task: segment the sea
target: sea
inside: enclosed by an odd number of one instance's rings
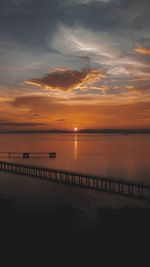
[[[19,163],[44,167],[74,171],[87,174],[104,176],[136,182],[140,182],[150,184],[150,135],[135,135],[131,134],[126,135],[120,134],[82,134],[78,133],[70,134],[33,134],[0,134],[0,161],[6,161],[17,162]],[[120,196],[88,189],[61,184],[31,177],[11,174],[0,172],[0,194],[7,198],[11,198],[13,202],[14,207],[24,214],[32,214],[41,211],[46,211],[54,209],[62,205],[70,205],[82,211],[80,221],[80,227],[89,227],[89,225],[94,225],[99,224],[99,220],[97,210],[100,207],[106,207],[117,208],[126,206],[131,207],[150,207],[150,203],[140,200],[134,199],[124,196]],[[24,153],[46,153],[44,154],[35,154],[35,156],[24,158],[18,154],[12,153]],[[56,158],[49,158],[47,154],[51,152],[56,152]],[[7,158],[6,152],[11,152],[13,157]]]

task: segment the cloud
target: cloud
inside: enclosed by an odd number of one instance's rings
[[[43,89],[48,90],[54,90],[56,89],[66,91],[71,90],[77,88],[83,88],[88,86],[88,85],[96,82],[104,77],[104,74],[98,69],[83,69],[79,71],[77,70],[58,68],[60,69],[55,69],[50,73],[41,78],[34,78],[30,80],[25,81],[26,84],[30,84],[32,85],[39,86]]]
[[[38,107],[41,106],[43,107],[45,103],[45,107],[48,104],[49,105],[54,102],[57,102],[52,98],[50,98],[46,96],[34,95],[27,95],[25,96],[21,96],[17,97],[10,101],[9,100],[9,104],[10,104],[14,107],[18,108],[23,107],[29,107],[30,110],[30,108],[37,109],[38,111]]]
[[[43,126],[47,124],[43,123],[36,123],[22,122],[1,122],[0,120],[0,126],[11,126],[24,127],[28,127]]]
[[[66,109],[66,100],[62,101],[62,99],[60,98],[50,97],[46,95],[43,96],[39,95],[25,95],[27,96],[23,96],[17,97],[10,101],[9,102],[9,103],[13,109],[14,108],[18,110],[24,109],[25,107],[26,112],[25,116],[27,116],[34,119],[34,123],[35,122],[35,118],[39,123],[39,118],[45,118],[45,114],[48,115],[48,120],[50,115],[50,114],[61,113],[64,108]]]
[[[116,45],[115,40],[111,37],[110,33],[108,34],[104,32],[98,32],[92,31],[81,26],[69,27],[60,23],[53,37],[49,42],[48,41],[50,47],[51,47],[58,52],[65,55],[68,55],[76,57],[81,58],[85,58],[85,65],[86,63],[86,59],[89,60],[93,61],[97,59],[97,57],[100,57],[101,62],[103,62],[103,60],[109,60],[109,59],[113,60],[115,57],[120,55],[120,49],[118,45],[116,50],[114,48]]]
[[[53,37],[49,43],[49,46],[52,47],[60,54],[65,56],[67,58],[77,58],[78,62],[85,65],[95,66],[96,65],[107,74],[107,79],[115,77],[116,81],[122,78],[126,79],[137,78],[140,74],[145,77],[146,73],[149,72],[149,62],[145,59],[139,58],[137,54],[133,53],[133,43],[134,41],[132,35],[125,31],[119,31],[114,34],[108,30],[99,30],[99,31],[88,28],[81,27],[79,24],[71,27],[59,23],[58,27]]]
[[[95,2],[93,1],[98,2],[103,2],[107,3],[112,1],[114,0],[93,0],[95,1],[91,0],[72,0],[73,2],[87,4],[85,3]],[[69,0],[69,1],[70,1],[71,0]]]
[[[66,0],[62,1],[58,0],[42,0],[26,0],[17,1],[13,0],[2,0],[1,8],[2,16],[0,16],[0,30],[1,34],[0,51],[3,65],[10,69],[7,75],[2,73],[2,79],[6,84],[19,82],[28,78],[26,77],[40,77],[49,67],[64,66],[73,69],[79,69],[88,65],[108,69],[109,73],[116,76],[125,75],[130,77],[130,72],[129,67],[131,64],[137,67],[139,62],[144,64],[147,59],[138,57],[138,54],[133,52],[135,45],[138,47],[147,47],[149,43],[149,13],[148,15],[150,0],[137,1],[139,0],[114,0],[110,1],[102,0]]]
[[[138,53],[148,55],[150,54],[150,48],[146,48],[138,47],[139,48],[135,48],[134,51],[136,51]]]

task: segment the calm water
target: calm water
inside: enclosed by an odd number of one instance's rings
[[[74,134],[21,134],[6,135],[0,135],[0,152],[8,151],[13,152],[49,152],[53,151],[57,153],[56,159],[43,158],[29,159],[10,159],[14,162],[21,162],[27,164],[51,167],[62,169],[73,170],[79,172],[115,177],[128,180],[150,183],[150,135],[108,135]],[[81,220],[84,225],[90,222],[95,224],[97,219],[96,208],[100,206],[105,206],[118,207],[127,205],[130,206],[145,206],[149,204],[136,200],[125,197],[118,196],[70,186],[57,184],[50,182],[44,182],[35,178],[19,176],[7,174],[0,172],[0,193],[10,197],[14,197],[14,203],[21,211],[29,213],[41,209],[49,209],[67,203],[73,203],[74,206],[84,211],[83,216],[81,216]],[[8,159],[1,158],[7,161]]]
[[[68,134],[54,134],[20,135],[0,135],[0,151],[6,151],[19,152],[23,151],[28,152],[28,151],[35,152],[44,152],[53,151],[57,153],[56,159],[43,158],[37,159],[14,159],[11,161],[20,161],[27,164],[33,164],[61,169],[74,170],[80,172],[114,177],[145,182],[150,184],[150,135],[114,135]]]

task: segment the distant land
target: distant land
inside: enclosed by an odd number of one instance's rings
[[[60,130],[55,129],[51,130],[20,130],[0,131],[0,134],[42,134],[51,134],[55,133],[60,134],[58,133],[63,134],[76,133],[91,134],[122,134],[126,135],[131,134],[150,134],[150,129],[81,129],[76,132],[74,131],[64,130]]]

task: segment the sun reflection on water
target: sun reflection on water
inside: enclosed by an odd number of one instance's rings
[[[76,134],[78,133],[74,134],[74,160],[77,160],[78,148],[78,134]]]

